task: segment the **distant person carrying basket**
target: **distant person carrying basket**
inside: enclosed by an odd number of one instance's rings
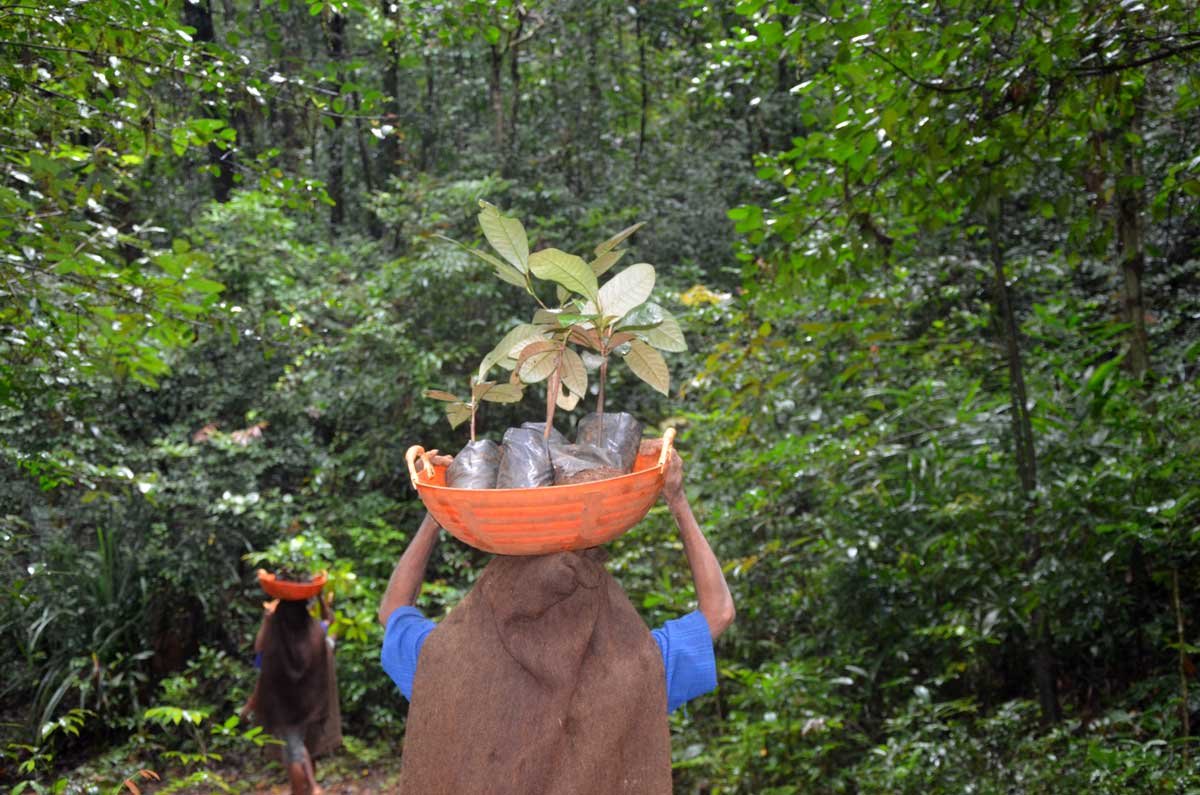
[[[672,451],[662,491],[679,530],[698,596],[698,610],[650,632],[604,564],[600,549],[525,557],[497,556],[485,567],[473,590],[437,625],[414,607],[440,527],[428,514],[393,572],[378,612],[386,629],[381,657],[384,668],[410,702],[399,790],[427,795],[470,793],[597,793],[671,793],[670,739],[667,714],[689,700],[713,690],[717,683],[713,643],[734,620],[734,604],[720,566],[700,529],[684,493],[681,459]]]
[[[316,782],[313,758],[334,750],[342,743],[340,710],[333,655],[335,639],[328,631],[332,617],[327,595],[319,599],[322,618],[320,623],[309,614],[307,600],[276,599],[264,604],[264,616],[255,641],[256,665],[260,670],[255,690],[242,712],[254,712],[259,723],[283,744],[280,750],[292,795],[317,795],[322,792]]]

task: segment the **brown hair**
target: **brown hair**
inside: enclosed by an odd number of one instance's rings
[[[302,726],[322,720],[328,710],[329,697],[326,691],[330,679],[323,631],[319,623],[309,615],[305,601],[280,601],[271,619],[263,640],[262,665],[258,690],[258,711],[264,726],[276,735],[285,728]]]

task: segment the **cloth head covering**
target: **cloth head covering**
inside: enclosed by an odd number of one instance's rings
[[[604,568],[601,549],[530,557],[494,557],[473,589],[425,640],[417,667],[404,744],[400,791],[434,794],[443,793],[549,793],[602,794],[671,792],[670,736],[666,714],[665,678],[661,654],[644,623],[617,582]]]

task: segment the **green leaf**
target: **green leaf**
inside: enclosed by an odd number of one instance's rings
[[[654,287],[656,275],[653,266],[646,263],[638,263],[617,274],[600,288],[596,302],[604,315],[620,318],[633,309],[647,301]]]
[[[673,352],[682,352],[687,350],[687,344],[681,327],[676,318],[667,310],[652,302],[647,302],[628,313],[618,327],[622,330],[633,330],[642,339],[659,350]]]
[[[581,396],[586,393],[587,385],[587,370],[579,354],[568,347],[563,352],[562,360],[559,367],[559,372],[562,384],[566,386],[573,394]]]
[[[198,292],[209,294],[213,294],[221,292],[225,289],[224,285],[215,281],[199,277],[184,279],[183,285]]]
[[[566,411],[572,411],[577,405],[581,398],[580,394],[566,392],[560,384],[559,393],[556,398],[556,406]]]
[[[488,241],[499,254],[523,274],[528,272],[529,268],[528,262],[529,258],[528,242],[525,230],[520,221],[515,218],[503,215],[496,206],[480,199],[481,212],[478,217],[479,223]]]
[[[477,376],[482,382],[493,366],[505,359],[511,357],[519,346],[532,340],[544,338],[544,333],[539,327],[529,324],[520,324],[509,331],[493,349],[485,356],[480,365]]]
[[[481,399],[489,402],[502,403],[513,403],[520,402],[523,397],[523,387],[519,384],[504,383],[493,385],[482,394]]]
[[[618,245],[644,226],[644,222],[639,222],[626,228],[604,242],[598,245],[594,251],[598,257],[616,248]]]
[[[540,350],[530,355],[520,363],[518,373],[521,380],[527,384],[537,383],[549,377],[558,367],[560,354],[563,350],[554,345],[551,350]]]
[[[528,260],[528,268],[536,277],[557,283],[577,294],[583,295],[590,300],[595,300],[598,288],[596,276],[582,258],[554,248],[549,248],[534,253]]]
[[[462,402],[460,398],[446,391],[432,389],[428,389],[423,392],[424,397],[441,401],[458,402]]]
[[[447,417],[452,429],[457,427],[465,422],[470,420],[473,413],[472,408],[466,404],[462,403],[451,403],[446,408]]]
[[[171,133],[171,144],[173,152],[178,156],[182,156],[188,149],[190,137],[188,130],[183,127],[175,127]]]
[[[595,259],[589,264],[594,274],[598,277],[602,275],[612,268],[624,255],[629,250],[625,249],[619,249],[606,252]]]
[[[478,249],[469,249],[470,253],[491,265],[500,279],[508,283],[523,288],[527,287],[526,281],[521,271],[511,266],[485,251]]]
[[[445,235],[436,234],[435,237],[451,243],[470,254],[482,260],[492,266],[499,278],[506,282],[522,288],[527,287],[523,272],[485,251],[467,246]]]
[[[669,370],[665,361],[660,353],[641,340],[635,339],[630,342],[630,350],[624,357],[625,361],[636,375],[654,389],[664,395],[668,395],[670,376]]]

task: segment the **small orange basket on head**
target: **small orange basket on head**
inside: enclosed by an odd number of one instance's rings
[[[328,577],[324,571],[320,573],[307,582],[300,582],[277,579],[275,575],[262,569],[258,569],[257,574],[260,585],[270,596],[286,601],[304,601],[319,594],[326,583]]]
[[[630,474],[578,484],[512,489],[464,489],[447,487],[445,467],[434,464],[422,446],[411,446],[405,455],[413,485],[432,517],[456,538],[483,551],[504,555],[537,555],[599,546],[616,538],[643,519],[661,492],[675,433],[671,427],[664,434],[660,454],[638,456]],[[422,459],[424,468],[418,474],[416,460]]]

